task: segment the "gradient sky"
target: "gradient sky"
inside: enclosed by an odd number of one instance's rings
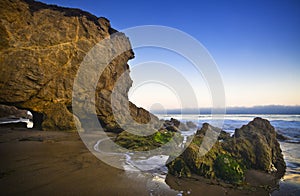
[[[300,105],[300,1],[296,0],[268,1],[246,1],[240,0],[218,1],[171,1],[167,0],[141,1],[117,1],[71,0],[67,1],[59,0],[42,0],[42,2],[83,9],[97,16],[103,16],[109,19],[113,28],[120,30],[139,25],[163,25],[173,27],[190,34],[205,46],[216,62],[223,79],[227,106],[243,106],[266,105]],[[198,89],[201,108],[210,105],[210,95],[202,79],[192,78],[193,86]],[[156,88],[149,86],[132,93],[130,99],[149,109],[151,100],[148,91]],[[131,67],[146,60],[157,61],[157,51],[150,50],[135,50],[136,59],[129,62]],[[161,102],[168,104],[164,107],[172,108],[177,107],[171,98]],[[163,93],[161,97],[156,95],[154,102],[165,99]],[[189,71],[183,71],[185,76],[189,77]],[[175,63],[174,66],[181,66],[185,63],[177,60],[183,64],[179,65]]]

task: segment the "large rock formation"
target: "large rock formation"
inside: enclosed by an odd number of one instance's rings
[[[194,174],[202,176],[206,178],[212,179],[217,177],[225,180],[232,183],[237,183],[242,181],[244,177],[244,168],[242,163],[238,160],[237,160],[222,148],[222,144],[221,140],[228,139],[228,135],[222,131],[218,128],[212,126],[207,123],[204,123],[201,129],[198,130],[189,146],[188,146],[180,156],[175,158],[174,160],[167,164],[168,170],[169,168],[169,173],[178,177],[190,177]],[[212,140],[215,140],[212,138],[217,138],[217,141],[211,141],[214,142],[210,149],[202,145],[205,137],[211,137]],[[209,151],[203,153],[204,148]]]
[[[19,108],[27,109],[31,111],[41,125],[44,130],[71,130],[76,128],[72,113],[72,98],[73,82],[79,67],[87,52],[97,43],[106,38],[110,38],[111,35],[117,31],[110,27],[110,23],[106,18],[98,17],[78,9],[71,9],[45,4],[31,0],[0,0],[0,75],[0,103],[9,105],[13,105]],[[123,130],[114,119],[110,103],[111,94],[116,82],[121,75],[125,73],[123,88],[118,94],[124,99],[128,101],[127,96],[127,92],[132,82],[127,72],[129,67],[126,62],[134,57],[128,38],[123,34],[118,33],[118,42],[115,47],[125,49],[123,53],[109,63],[98,81],[96,92],[96,111],[101,124],[108,130],[118,132]],[[141,108],[137,108],[134,104],[130,103],[129,104],[131,114],[136,121],[144,123],[150,120],[149,112]]]
[[[200,155],[200,150],[204,137],[209,137],[206,133],[208,129],[212,130],[212,134],[216,132],[220,133],[220,130],[206,123],[204,123],[202,128],[196,134],[191,143],[182,154],[167,165],[169,169],[169,173],[181,177],[190,177],[193,173],[208,178],[219,178],[232,183],[239,183],[243,181],[244,175],[246,169],[253,169],[274,174],[278,179],[284,175],[286,166],[285,164],[280,146],[276,138],[276,133],[274,128],[267,119],[255,118],[254,120],[238,129],[236,129],[234,136],[230,137],[224,133],[220,134],[218,139],[209,151],[203,156]]]
[[[283,157],[279,142],[276,137],[276,132],[274,128],[269,121],[258,117],[252,121],[238,129],[236,129],[233,138],[223,143],[223,148],[238,158],[242,159],[247,167],[264,171],[270,173],[276,173],[280,177],[284,176],[286,166]]]

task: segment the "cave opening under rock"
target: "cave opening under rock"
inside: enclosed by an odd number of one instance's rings
[[[38,112],[30,111],[32,113],[33,117],[32,122],[33,120],[33,127],[34,129],[38,129],[40,130],[42,129],[42,125],[44,118],[44,114]]]

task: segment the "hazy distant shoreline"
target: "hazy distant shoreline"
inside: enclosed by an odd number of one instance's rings
[[[243,107],[227,107],[225,111],[226,114],[296,114],[294,115],[300,114],[300,106],[293,106],[273,105],[269,105],[267,106],[263,106]],[[176,109],[156,110],[151,110],[152,113],[159,114],[210,114],[212,113],[211,108],[187,108],[185,109]],[[214,113],[218,113],[218,111],[214,111]]]

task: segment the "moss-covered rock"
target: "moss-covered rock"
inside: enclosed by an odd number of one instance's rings
[[[184,160],[180,157],[178,157],[173,160],[173,161],[168,164],[167,165],[168,169],[168,173],[169,173],[177,177],[191,177],[191,172],[189,168],[186,164]]]
[[[270,173],[274,173],[279,179],[283,175],[286,167],[280,147],[276,137],[276,133],[269,121],[259,118],[255,118],[254,120],[241,128],[236,130],[233,137],[219,129],[212,126],[207,123],[204,123],[201,129],[197,131],[191,143],[180,156],[168,164],[169,172],[171,174],[182,177],[188,177],[192,174],[196,174],[208,178],[213,179],[218,178],[228,183],[239,184],[244,180],[244,174],[247,169],[254,169]],[[214,144],[211,146],[205,146],[204,142],[207,136]],[[207,151],[204,155],[202,150],[208,147]]]
[[[218,140],[227,140],[231,137],[229,133],[222,130],[222,129],[215,127],[212,126],[207,123],[203,123],[202,127],[200,128],[202,129],[197,130],[196,135],[198,135],[205,136],[208,129],[211,131],[211,136],[216,135],[217,135]]]
[[[245,166],[236,160],[236,159],[229,155],[223,154],[218,156],[214,162],[214,170],[217,178],[219,178],[227,182],[232,183],[239,183],[243,181],[244,179],[244,174]]]
[[[243,160],[247,168],[255,169],[270,173],[274,173],[280,177],[284,176],[286,166],[285,164],[280,146],[276,138],[276,133],[274,127],[267,120],[260,118],[255,118],[254,120],[243,126],[239,129],[236,129],[234,136],[229,140],[227,142],[223,142],[222,145],[225,150],[232,154],[236,157]]]
[[[180,134],[178,133],[172,132],[165,129],[159,129],[161,130],[157,131],[153,134],[146,136],[141,136],[130,133],[126,131],[124,131],[117,136],[115,140],[116,143],[121,146],[127,149],[132,150],[143,151],[152,150],[162,146],[167,143],[173,140],[178,144],[182,142],[182,138]]]
[[[152,138],[154,141],[155,142],[160,144],[164,144],[170,141],[174,135],[174,133],[167,131],[159,131],[155,133],[154,133],[152,137]]]
[[[224,141],[230,139],[231,137],[229,133],[222,130],[221,131],[218,137],[218,140],[223,140]]]
[[[215,178],[214,163],[217,157],[224,152],[219,141],[218,140],[206,154],[202,156],[200,152],[205,147],[201,146],[205,135],[208,129],[216,129],[205,122],[202,128],[198,130],[191,143],[179,157],[167,165],[171,174],[178,176],[180,173],[180,177],[189,177],[190,174],[187,172],[182,172],[185,171],[189,171],[192,173],[209,178]],[[178,168],[173,168],[176,166]],[[173,162],[177,162],[176,164]],[[187,170],[186,167],[189,169]],[[215,131],[212,132],[215,133]]]

